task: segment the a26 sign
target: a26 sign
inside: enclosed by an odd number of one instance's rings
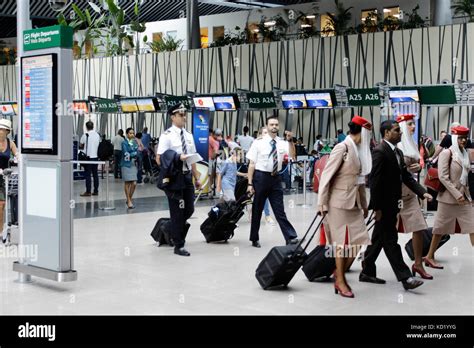
[[[351,106],[380,106],[381,102],[379,94],[379,90],[376,88],[371,88],[369,89],[349,89],[346,91],[347,95],[348,103]]]

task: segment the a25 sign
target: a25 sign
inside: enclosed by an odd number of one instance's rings
[[[380,106],[381,102],[379,94],[379,90],[376,88],[371,88],[369,89],[349,89],[346,91],[347,95],[348,103],[351,106]]]

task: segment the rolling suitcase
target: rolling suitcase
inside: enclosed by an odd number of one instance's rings
[[[151,233],[152,238],[157,242],[159,246],[165,245],[174,246],[172,239],[169,232],[169,228],[170,218],[160,218],[157,222],[154,228]],[[185,223],[184,238],[185,238],[190,227],[190,223]]]
[[[209,213],[207,218],[203,223],[200,228],[205,238],[207,243],[216,242],[226,242],[233,237],[234,231],[237,227],[237,223],[244,214],[243,209],[244,211],[245,206],[251,203],[249,196],[245,194],[236,201],[220,203],[213,207]]]
[[[265,290],[279,286],[287,286],[296,273],[301,267],[307,256],[305,251],[324,220],[324,215],[322,218],[314,232],[304,248],[302,248],[302,244],[306,238],[314,224],[319,214],[317,214],[313,220],[302,240],[297,244],[291,244],[284,246],[273,247],[264,259],[261,261],[256,270],[256,277],[261,286]]]
[[[423,257],[427,255],[428,254],[432,238],[432,227],[430,227],[423,232],[423,251],[422,255]],[[411,260],[415,260],[415,258],[413,248],[413,242],[411,238],[405,245],[405,249],[407,253]],[[443,236],[438,246],[438,249],[442,246],[450,239],[450,235],[443,235]]]
[[[308,255],[308,257],[304,263],[302,269],[309,281],[324,281],[330,278],[336,268],[335,257],[334,259],[332,246],[327,246],[324,229],[324,224],[321,228],[320,244]],[[374,216],[374,212],[372,212],[366,224],[369,231],[375,226]],[[353,265],[351,264],[348,269]]]

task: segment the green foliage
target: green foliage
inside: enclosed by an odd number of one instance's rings
[[[450,7],[454,10],[454,14],[457,15],[461,16],[465,16],[468,18],[469,22],[473,22],[474,20],[474,3],[470,0],[459,0]]]
[[[335,14],[333,14],[328,12],[326,13],[329,18],[329,22],[327,26],[323,30],[327,32],[333,31],[337,35],[342,35],[346,34],[350,32],[349,25],[352,18],[352,15],[350,11],[353,7],[345,8],[343,4],[340,0],[334,0],[336,6],[336,10]]]
[[[423,27],[425,26],[425,23],[423,19],[418,13],[418,11],[420,7],[418,4],[412,11],[412,12],[407,15],[407,21],[403,23],[403,28],[406,29],[411,29]]]
[[[248,32],[247,30],[243,30],[239,27],[238,26],[235,28],[235,32],[231,31],[226,31],[223,37],[218,39],[209,45],[210,48],[215,47],[231,46],[238,45],[247,44],[248,42]]]
[[[147,45],[151,48],[152,52],[158,53],[161,52],[170,52],[178,50],[184,41],[185,40],[178,39],[168,36],[167,36],[159,40],[151,42],[146,42]]]

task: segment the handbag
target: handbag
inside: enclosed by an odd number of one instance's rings
[[[83,151],[82,150],[78,152],[78,160],[81,161],[89,161],[90,159],[90,157],[85,153],[87,153],[87,149],[88,143],[89,134],[86,133],[86,139],[85,152]]]
[[[439,179],[439,175],[438,168],[431,167],[428,170],[425,178],[424,185],[432,190],[436,192],[440,191],[443,185],[441,183]]]
[[[438,168],[433,167],[429,167],[431,168],[428,168],[424,183],[425,186],[436,192],[440,192],[444,190],[445,189],[439,179],[439,173]],[[451,161],[452,157],[450,157],[449,163],[449,167],[451,165]]]

